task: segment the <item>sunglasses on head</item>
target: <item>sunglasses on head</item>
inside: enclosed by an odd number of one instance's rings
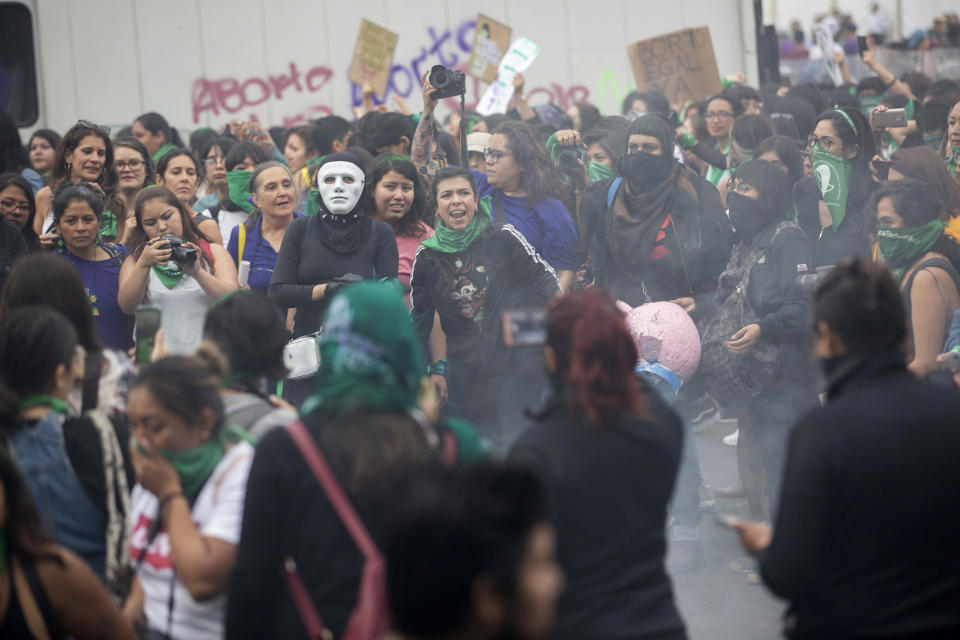
[[[84,119],[77,120],[76,126],[80,126],[94,130],[103,134],[106,136],[109,136],[111,130],[108,126],[99,125]]]

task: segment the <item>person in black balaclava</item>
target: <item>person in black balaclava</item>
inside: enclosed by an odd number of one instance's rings
[[[805,341],[809,324],[809,298],[797,286],[797,277],[812,271],[813,250],[808,238],[792,219],[793,197],[788,176],[774,164],[761,160],[750,160],[739,167],[734,174],[727,201],[730,220],[734,228],[735,245],[727,268],[720,276],[716,298],[704,304],[705,317],[701,327],[702,353],[698,374],[712,396],[739,419],[738,464],[744,489],[755,518],[767,518],[763,497],[764,486],[759,474],[750,472],[749,459],[759,459],[766,474],[766,494],[772,514],[777,499],[789,426],[816,403],[816,379]]]
[[[673,126],[661,116],[648,113],[632,122],[627,132],[625,153],[617,164],[619,177],[590,183],[584,194],[580,211],[584,228],[589,228],[587,280],[610,290],[614,296],[632,306],[657,301],[673,301],[683,307],[696,322],[701,315],[701,307],[715,292],[718,278],[730,255],[731,232],[716,188],[706,180],[677,162],[673,156],[675,132]],[[692,385],[683,388],[676,407],[685,417],[686,434],[683,459],[673,504],[675,526],[671,535],[673,549],[687,548],[682,564],[694,564],[699,554],[699,512],[701,476],[693,435],[691,417],[697,414],[692,407],[699,394],[695,377]]]

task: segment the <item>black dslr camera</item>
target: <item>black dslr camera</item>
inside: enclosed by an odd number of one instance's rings
[[[428,80],[435,89],[432,97],[437,100],[457,96],[464,95],[466,90],[465,78],[465,74],[458,70],[447,68],[441,65],[436,65],[432,67]]]
[[[184,247],[181,239],[171,234],[165,234],[160,237],[160,241],[165,243],[171,248],[172,252],[171,259],[178,264],[182,266],[193,266],[197,259],[197,252],[195,249]]]
[[[586,165],[586,152],[581,146],[567,146],[565,147],[560,147],[556,159],[556,163],[561,170],[570,171],[577,168],[578,161],[583,161]]]

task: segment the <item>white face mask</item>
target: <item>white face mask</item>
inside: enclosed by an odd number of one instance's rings
[[[319,170],[317,180],[319,190],[325,207],[331,214],[340,215],[346,214],[353,210],[362,195],[364,184],[364,174],[356,164],[343,161],[338,161],[325,164]]]

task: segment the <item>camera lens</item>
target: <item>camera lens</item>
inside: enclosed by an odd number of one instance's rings
[[[434,80],[433,85],[443,85],[447,84],[449,80],[446,72],[442,71],[437,71],[434,76]]]

